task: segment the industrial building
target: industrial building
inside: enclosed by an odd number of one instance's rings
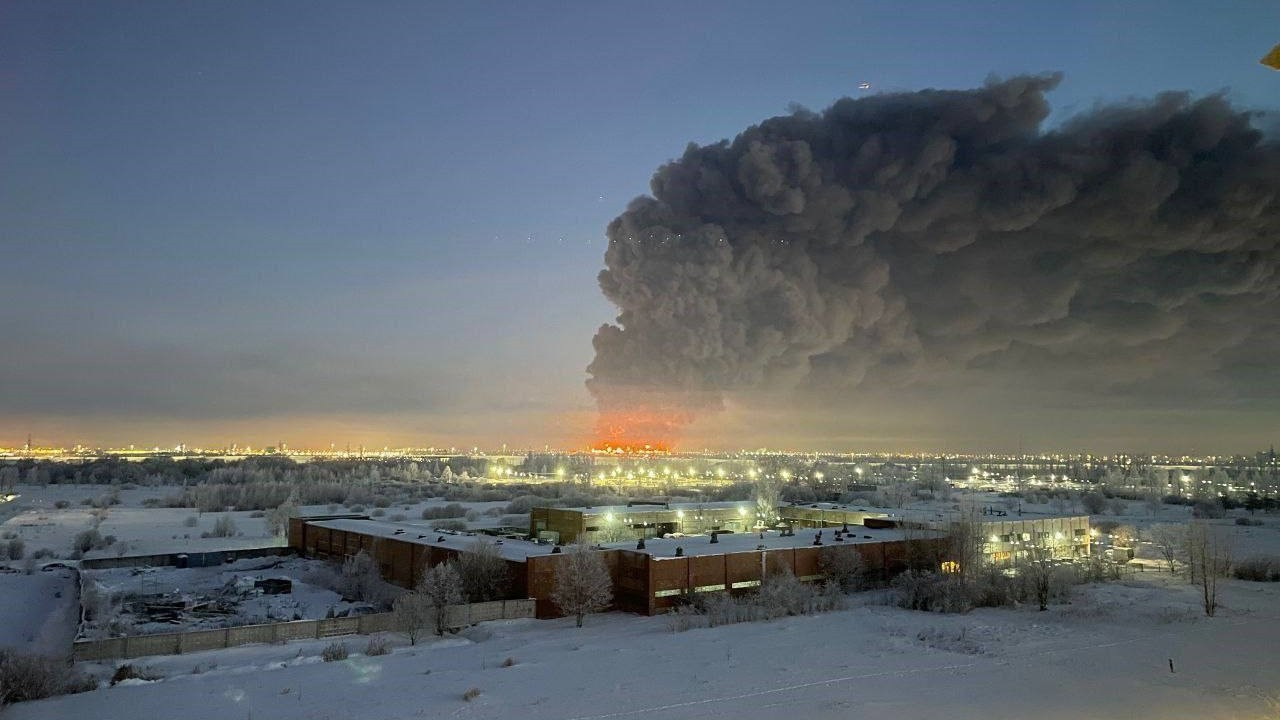
[[[749,532],[760,526],[761,519],[754,504],[747,501],[733,502],[681,503],[633,503],[623,506],[563,508],[534,507],[530,516],[530,537],[549,542],[567,544],[583,538],[592,543],[660,537],[672,534],[699,534],[715,532]],[[785,526],[801,528],[840,527],[866,524],[866,519],[891,519],[890,513],[834,503],[814,503],[805,505],[789,504],[777,506],[775,516],[762,523],[770,527]]]
[[[804,581],[819,579],[819,563],[822,552],[859,552],[869,575],[885,580],[906,568],[909,556],[927,546],[930,555],[943,558],[949,550],[950,521],[944,516],[906,518],[863,508],[830,504],[783,506],[776,509],[786,530],[746,529],[752,507],[745,502],[665,506],[644,505],[575,509],[535,508],[531,514],[531,540],[502,538],[498,547],[509,568],[510,585],[507,598],[535,598],[540,619],[561,616],[552,599],[558,566],[565,559],[557,544],[583,538],[596,543],[613,580],[614,609],[645,614],[660,612],[697,593],[744,590],[758,586],[766,575],[785,569]],[[411,588],[423,570],[467,552],[483,536],[433,529],[417,524],[347,517],[301,517],[290,520],[289,545],[301,554],[340,561],[363,551],[375,559],[386,581]],[[1079,557],[1089,554],[1088,517],[1001,518],[979,523],[982,549],[991,563],[1014,562],[1033,545],[1050,548],[1054,557]],[[610,542],[596,542],[603,523],[611,523],[628,535]]]

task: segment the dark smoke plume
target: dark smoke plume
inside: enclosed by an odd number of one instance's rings
[[[1005,382],[1143,397],[1280,395],[1280,274],[1280,147],[1253,126],[1254,114],[1233,108],[1224,97],[1166,93],[1146,102],[1101,107],[1048,132],[1041,128],[1058,75],[997,80],[974,90],[917,92],[841,100],[819,114],[805,111],[764,121],[729,141],[687,149],[682,157],[657,170],[650,197],[638,197],[611,225],[600,287],[621,313],[596,333],[588,386],[599,404],[604,432],[617,437],[670,439],[688,420],[736,395],[782,391],[836,399],[862,387],[905,387],[952,378],[998,377]]]

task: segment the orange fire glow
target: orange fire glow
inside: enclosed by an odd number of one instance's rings
[[[615,454],[646,454],[671,452],[680,429],[688,422],[683,414],[636,408],[621,412],[617,411],[601,414],[597,420],[595,437],[590,447],[594,451]]]

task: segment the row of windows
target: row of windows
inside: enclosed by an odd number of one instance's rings
[[[734,589],[741,589],[759,587],[761,583],[760,580],[747,580],[731,583],[728,587]],[[686,591],[683,589],[667,589],[663,590],[658,590],[654,592],[654,598],[672,597],[681,595]],[[726,589],[726,584],[713,584],[694,587],[694,592],[711,592],[722,591]],[[802,581],[807,581],[818,580],[824,576],[819,575],[809,575],[798,578]]]

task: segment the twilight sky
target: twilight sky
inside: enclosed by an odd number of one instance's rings
[[[596,282],[608,244],[604,229],[689,142],[713,143],[798,104],[818,110],[847,95],[979,87],[988,76],[1062,71],[1062,82],[1046,90],[1052,128],[1103,103],[1185,89],[1197,96],[1222,91],[1236,109],[1276,107],[1280,76],[1257,61],[1280,37],[1280,6],[1270,2],[1178,3],[755,3],[377,3],[5,2],[0,12],[0,446],[19,445],[29,431],[42,443],[374,445],[584,445],[591,438],[596,405],[584,387],[595,331],[617,313]],[[1280,429],[1280,395],[1265,376],[1260,398],[1217,402],[1210,394],[1180,399],[1166,388],[1116,403],[1061,389],[1035,390],[1034,368],[1062,369],[1033,362],[1030,383],[984,391],[961,378],[953,388],[843,394],[839,403],[773,390],[734,399],[686,429],[685,446],[905,449],[1062,449],[1245,452],[1271,444]]]

